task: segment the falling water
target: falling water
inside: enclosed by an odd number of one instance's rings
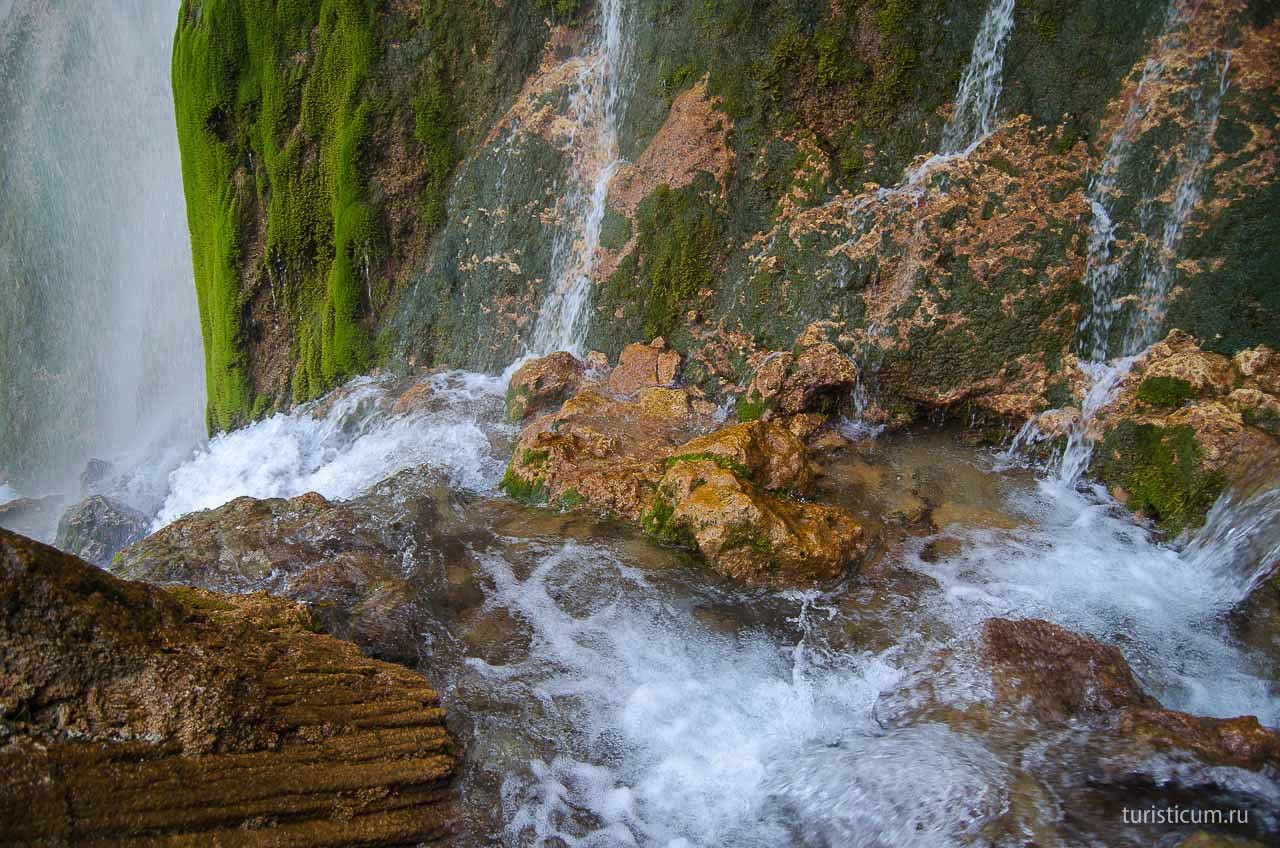
[[[618,130],[624,106],[625,72],[631,43],[628,34],[624,0],[602,0],[600,7],[600,28],[592,55],[581,65],[576,90],[571,98],[576,136],[570,141],[577,174],[572,186],[559,207],[568,218],[554,246],[549,288],[539,312],[531,346],[535,354],[563,350],[581,354],[589,323],[587,312],[610,181],[621,161]]]
[[[969,63],[962,77],[953,112],[944,130],[941,151],[943,155],[965,153],[973,149],[994,130],[994,119],[1003,82],[1003,67],[1006,47],[1013,29],[1015,0],[993,0],[982,20]]]
[[[72,0],[64,3],[15,3],[0,8],[0,267],[0,480],[8,474],[22,491],[79,494],[78,474],[90,456],[115,460],[118,471],[152,461],[170,445],[192,446],[201,436],[204,394],[201,346],[169,79],[169,57],[178,0],[121,0],[107,4]]]
[[[1141,176],[1130,173],[1135,142],[1153,99],[1148,92],[1178,82],[1185,69],[1163,63],[1160,54],[1179,47],[1190,6],[1177,0],[1170,5],[1158,51],[1147,59],[1120,126],[1112,134],[1105,157],[1087,191],[1092,214],[1084,283],[1092,302],[1079,327],[1080,347],[1091,386],[1062,456],[1060,473],[1064,480],[1078,481],[1087,469],[1092,457],[1093,440],[1089,427],[1095,413],[1107,404],[1139,353],[1158,339],[1164,328],[1165,311],[1186,226],[1202,195],[1204,167],[1208,160],[1228,82],[1230,55],[1212,51],[1190,69],[1192,74],[1209,78],[1205,85],[1189,79],[1190,97],[1183,114],[1185,131],[1178,155],[1176,180],[1171,190],[1173,203],[1163,204],[1161,186],[1149,186],[1137,203],[1137,230],[1122,245],[1118,239],[1117,203],[1122,196],[1122,184]],[[1112,360],[1116,319],[1131,310],[1132,316],[1122,331],[1119,357]],[[1158,240],[1142,235],[1164,215]],[[1131,297],[1123,289],[1136,278]]]

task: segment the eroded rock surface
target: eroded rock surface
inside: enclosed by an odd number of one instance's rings
[[[562,404],[581,384],[587,367],[570,353],[560,351],[525,363],[512,375],[507,392],[506,411],[509,420],[519,422],[532,415]]]
[[[144,538],[151,522],[146,515],[117,500],[99,495],[95,495],[70,508],[60,519],[55,545],[59,548],[100,567],[107,567],[117,552]]]
[[[291,845],[408,844],[436,841],[448,834],[455,752],[437,695],[422,678],[404,668],[365,658],[354,645],[317,633],[305,607],[265,595],[225,596],[193,589],[163,589],[122,580],[57,550],[0,530],[0,573],[6,602],[0,616],[0,816],[0,829],[9,845],[73,843]]]

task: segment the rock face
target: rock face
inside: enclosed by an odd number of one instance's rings
[[[219,592],[242,593],[262,590],[308,604],[327,632],[355,642],[376,657],[412,663],[418,659],[422,641],[416,633],[414,595],[405,580],[398,553],[386,547],[381,537],[349,506],[331,503],[314,492],[289,499],[259,500],[243,496],[221,507],[188,515],[122,552],[112,568],[117,576],[164,585],[196,585]]]
[[[983,624],[983,652],[991,668],[997,702],[1020,712],[1027,711],[1041,721],[1093,720],[1116,738],[1110,769],[1123,769],[1155,753],[1171,751],[1188,752],[1209,766],[1226,766],[1254,771],[1280,768],[1280,735],[1261,726],[1254,715],[1225,719],[1200,717],[1165,709],[1141,687],[1119,650],[1045,621],[990,619]]]
[[[695,548],[718,573],[749,584],[777,587],[804,586],[834,578],[863,550],[862,528],[846,510],[795,500],[810,489],[814,476],[805,443],[793,433],[788,419],[746,422],[717,429],[711,406],[687,389],[640,386],[631,398],[610,397],[597,387],[585,388],[558,409],[527,425],[518,442],[502,485],[507,493],[525,502],[607,513],[640,524],[658,539]],[[608,383],[624,389],[667,376],[659,373],[660,347],[632,345]]]
[[[831,412],[846,406],[858,379],[858,372],[854,363],[833,344],[822,339],[823,326],[815,323],[799,338],[793,351],[781,351],[770,354],[756,371],[737,410],[741,421],[811,412]]]
[[[437,697],[421,678],[401,667],[364,658],[354,646],[317,633],[304,607],[262,595],[235,597],[188,589],[168,591],[117,578],[46,546],[0,530],[0,563],[5,601],[0,619],[0,708],[4,746],[0,751],[0,829],[12,844],[61,844],[82,842],[271,845],[406,844],[440,839],[448,831],[450,777],[455,767],[454,750]]]
[[[61,496],[54,495],[38,498],[21,498],[0,504],[0,528],[7,529],[25,535],[47,538],[50,529],[56,525],[56,518],[65,501]]]
[[[510,421],[519,422],[532,415],[560,405],[577,390],[582,381],[586,366],[570,353],[561,351],[527,362],[513,374],[508,388],[506,402],[506,414]]]
[[[1113,399],[1096,412],[1091,426],[1098,441],[1091,470],[1102,481],[1116,488],[1131,508],[1147,514],[1173,533],[1199,524],[1219,493],[1229,484],[1266,472],[1280,480],[1280,442],[1275,414],[1280,408],[1280,358],[1265,346],[1243,350],[1233,359],[1203,349],[1187,333],[1175,331],[1140,355],[1115,391]]]
[[[144,538],[151,522],[146,515],[116,500],[102,496],[92,496],[69,509],[60,520],[55,544],[58,548],[100,567],[107,567],[117,552]]]

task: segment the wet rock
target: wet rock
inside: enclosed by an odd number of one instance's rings
[[[408,586],[398,553],[387,546],[378,532],[350,505],[332,503],[314,492],[289,499],[238,498],[219,508],[187,515],[121,553],[111,568],[117,576],[165,585],[189,585],[226,593],[246,593],[265,589],[279,596],[307,603],[328,632],[355,642],[376,657],[411,663],[417,662],[422,642],[417,635],[415,595]]]
[[[693,436],[714,426],[714,408],[687,389],[652,387],[639,390],[633,398],[617,399],[587,387],[554,412],[531,422],[521,434],[502,484],[504,492],[526,503],[547,503],[608,513],[636,522],[648,507],[654,491],[664,472],[666,458]]]
[[[788,491],[799,494],[808,490],[813,482],[813,473],[804,443],[784,426],[775,422],[755,421],[724,427],[694,439],[677,449],[671,461],[708,458],[734,469],[743,476],[770,491]]]
[[[415,382],[399,395],[394,401],[391,408],[391,413],[398,416],[411,414],[428,410],[434,395],[434,390],[428,382]]]
[[[583,363],[569,353],[561,351],[525,363],[513,374],[507,391],[506,404],[506,413],[509,420],[519,422],[530,416],[560,405],[577,390],[582,382],[586,369]]]
[[[146,535],[151,521],[145,514],[111,498],[95,495],[70,508],[60,519],[55,543],[58,548],[100,567],[107,567],[118,551],[139,541]]]
[[[990,619],[983,623],[983,653],[991,668],[996,701],[1045,721],[1093,718],[1100,732],[1112,739],[1099,764],[1108,781],[1125,781],[1156,754],[1173,752],[1189,754],[1207,766],[1240,768],[1252,771],[1280,767],[1280,735],[1260,725],[1256,717],[1209,718],[1166,709],[1142,689],[1122,654],[1115,648],[1045,621]]]
[[[1152,707],[1157,703],[1144,693],[1122,654],[1116,649],[1048,622],[1034,619],[1021,620],[989,619],[983,623],[983,652],[991,667],[995,695],[998,702],[1027,711],[1041,719],[1060,720],[1082,715],[1105,713],[1125,707]]]
[[[100,493],[114,471],[114,465],[108,461],[96,458],[91,458],[87,462],[85,467],[80,476],[81,491],[82,495],[88,495]]]
[[[1258,466],[1280,467],[1280,396],[1273,391],[1280,382],[1280,366],[1274,353],[1265,347],[1243,350],[1232,359],[1202,350],[1188,333],[1176,330],[1141,354],[1118,385],[1111,400],[1098,410],[1090,424],[1097,443],[1090,472],[1107,485],[1127,492],[1127,506],[1152,518],[1172,534],[1199,525],[1220,491],[1255,473]]]
[[[448,783],[455,768],[455,753],[435,691],[408,669],[364,658],[353,645],[316,633],[304,607],[265,595],[225,596],[193,589],[166,590],[122,580],[52,548],[0,530],[0,572],[6,603],[0,606],[0,737],[0,832],[18,844],[120,843],[131,839],[180,844],[408,844],[441,839],[448,834],[451,811]]]
[[[1253,840],[1202,831],[1198,831],[1177,844],[1176,848],[1266,848],[1263,844]]]
[[[739,407],[739,418],[746,420],[813,412],[832,412],[842,404],[857,383],[858,371],[854,363],[829,341],[817,340],[816,333],[807,331],[793,351],[772,353],[758,368]]]
[[[629,344],[621,352],[618,364],[608,378],[609,389],[619,395],[630,396],[645,388],[673,386],[678,375],[682,359],[678,352],[668,347],[664,339],[658,338],[647,345],[638,343]]]
[[[0,505],[0,527],[33,538],[51,538],[65,500],[60,494],[36,498],[20,498]]]
[[[660,538],[694,546],[717,572],[744,583],[779,588],[806,586],[836,578],[862,550],[862,528],[850,513],[841,508],[790,500],[770,494],[743,475],[741,468],[715,457],[676,459],[662,479],[652,508],[644,518],[646,530]]]

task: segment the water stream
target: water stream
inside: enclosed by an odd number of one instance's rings
[[[619,129],[628,85],[627,69],[632,43],[625,0],[601,0],[599,7],[599,31],[593,43],[591,52],[580,65],[576,89],[570,100],[575,135],[571,142],[575,175],[557,207],[565,223],[554,245],[548,291],[540,308],[531,343],[532,352],[543,354],[563,349],[581,355],[589,324],[588,306],[610,182],[620,163]]]

